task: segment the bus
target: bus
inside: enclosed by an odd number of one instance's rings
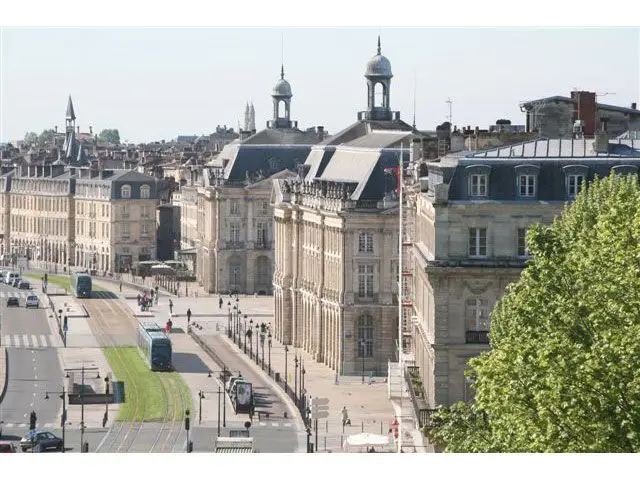
[[[161,331],[149,331],[145,330],[144,324],[140,324],[138,335],[138,346],[148,366],[152,370],[172,370],[172,348],[171,341],[166,334]]]
[[[73,278],[73,291],[74,295],[78,298],[91,298],[92,284],[91,276],[85,273],[76,273]]]

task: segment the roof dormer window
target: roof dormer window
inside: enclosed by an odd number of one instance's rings
[[[518,175],[518,188],[520,197],[535,197],[536,191],[536,175],[526,174],[524,175]]]
[[[470,177],[470,192],[471,196],[478,196],[483,197],[487,196],[488,175],[484,174],[472,174]]]
[[[582,184],[587,180],[588,167],[581,165],[570,165],[563,168],[565,179],[565,186],[568,199],[574,199],[580,191]]]

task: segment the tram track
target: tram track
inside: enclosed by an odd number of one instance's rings
[[[162,390],[164,403],[162,416],[159,421],[147,420],[149,413],[149,406],[145,399],[144,393],[134,381],[130,386],[131,401],[135,402],[134,418],[139,419],[133,422],[116,421],[109,430],[99,451],[124,453],[133,451],[140,452],[171,452],[180,436],[184,409],[188,408],[184,398],[186,394],[181,387],[181,378],[172,372],[153,372]],[[126,319],[133,332],[130,338],[135,339],[129,345],[137,349],[136,337],[138,326],[137,321],[127,307],[123,307],[120,299],[94,299],[81,301],[94,321],[91,325],[97,330],[96,337],[102,346],[112,347],[129,378],[136,378],[117,347],[123,347],[122,342],[118,344],[111,333],[108,318]],[[153,430],[144,429],[146,436],[153,431],[153,436],[144,449],[135,443],[139,439],[145,423],[154,426]]]

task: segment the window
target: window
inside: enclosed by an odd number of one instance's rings
[[[127,199],[131,198],[131,186],[127,185],[123,185],[121,188],[121,196],[123,199]]]
[[[149,199],[150,197],[150,186],[148,185],[142,185],[140,188],[140,198],[145,199]]]
[[[231,200],[230,207],[230,214],[233,215],[239,215],[239,210],[240,210],[239,206],[239,202],[236,200]]]
[[[365,357],[373,357],[373,340],[374,334],[373,319],[371,315],[367,314],[362,314],[358,321],[358,355],[360,358]]]
[[[487,257],[486,240],[486,228],[469,228],[469,257]]]
[[[148,238],[149,236],[149,225],[145,223],[141,224],[141,237],[144,238]]]
[[[490,327],[488,299],[474,298],[466,300],[466,315],[467,331],[489,331]]]
[[[369,298],[373,297],[374,265],[358,265],[358,287],[359,297],[364,298],[368,297]]]
[[[266,244],[267,230],[266,224],[262,222],[258,222],[257,227],[257,235],[256,242],[259,246],[263,246]]]
[[[239,243],[240,241],[240,225],[237,223],[231,223],[230,228],[230,241],[233,243]]]
[[[130,227],[128,223],[124,223],[126,224],[122,224],[122,238],[129,238],[130,234]]]
[[[535,185],[536,175],[519,175],[519,193],[520,197],[535,197]]]
[[[487,196],[487,174],[472,174],[470,179],[471,185],[470,191],[472,196]]]
[[[363,253],[373,253],[373,234],[368,232],[361,232],[359,235],[358,252]]]
[[[124,218],[128,218],[129,216],[129,210],[127,205],[122,205],[121,208],[121,216]]]
[[[567,182],[567,193],[570,198],[575,198],[579,192],[581,185],[584,180],[584,175],[568,175]]]
[[[148,218],[150,217],[149,213],[149,209],[148,206],[144,205],[140,206],[141,218]]]
[[[266,201],[262,201],[260,205],[260,215],[267,215],[268,213],[269,203]]]
[[[527,247],[526,237],[527,233],[527,228],[518,228],[517,235],[517,243],[518,257],[528,257],[529,253]]]

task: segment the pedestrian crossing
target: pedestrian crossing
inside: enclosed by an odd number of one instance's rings
[[[292,427],[292,423],[284,423],[282,424],[278,422],[259,422],[259,425],[262,426],[281,427],[280,426],[287,428]]]
[[[60,423],[46,423],[42,424],[37,422],[36,426],[36,430],[40,430],[60,428]],[[29,425],[28,423],[6,423],[2,426],[5,428],[21,428],[28,429]],[[79,423],[74,425],[67,425],[66,428],[67,430],[72,429],[80,429]]]
[[[58,335],[48,334],[6,334],[2,336],[2,346],[6,347],[23,348],[41,348],[58,347],[62,346],[62,342]]]

